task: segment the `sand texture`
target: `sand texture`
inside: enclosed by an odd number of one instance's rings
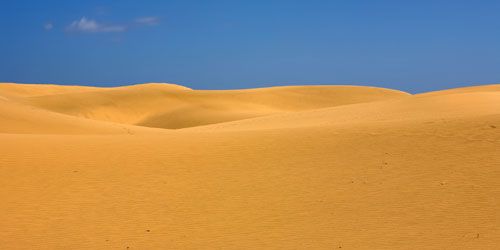
[[[414,95],[395,90],[360,86],[297,86],[234,90],[194,90],[174,84],[153,83],[109,88],[31,84],[0,83],[0,249],[500,249],[500,85],[488,85],[439,91]]]

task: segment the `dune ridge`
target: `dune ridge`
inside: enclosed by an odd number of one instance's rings
[[[291,112],[356,103],[374,101],[409,96],[403,92],[379,88],[369,87],[339,86],[301,86],[222,91],[212,90],[194,90],[170,84],[142,84],[129,86],[109,88],[101,88],[96,90],[83,92],[78,90],[46,95],[25,96],[22,101],[35,107],[55,112],[89,119],[153,127],[175,129],[223,122],[287,112]]]
[[[239,90],[194,90],[177,85],[156,83],[109,88],[45,85],[0,84],[0,174],[2,181],[0,192],[0,249],[9,249],[139,249],[496,249],[500,243],[500,184],[500,90],[500,84],[453,89],[412,95],[396,90],[356,86],[296,86]]]

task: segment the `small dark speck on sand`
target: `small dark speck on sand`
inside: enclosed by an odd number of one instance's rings
[[[492,128],[496,128],[496,126],[492,125],[489,126]]]
[[[146,229],[146,232],[150,232],[149,228],[147,231]]]

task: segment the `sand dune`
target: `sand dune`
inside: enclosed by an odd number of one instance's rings
[[[29,97],[46,95],[55,94],[67,93],[80,92],[90,91],[99,89],[100,88],[81,86],[69,86],[46,84],[29,84],[7,83],[0,83],[0,94],[7,95],[25,97]]]
[[[64,87],[30,85],[0,84],[0,173],[2,180],[0,211],[0,249],[340,249],[496,249],[500,243],[500,164],[500,84],[411,95],[399,91],[368,87],[320,86],[283,87],[245,90],[209,91],[192,90],[178,85],[150,84],[111,88]]]
[[[456,118],[466,118],[487,116],[500,114],[500,91],[498,92],[477,92],[453,94],[447,94],[439,96],[433,95],[428,96],[424,95],[411,98],[395,99],[384,101],[356,104],[291,113],[263,117],[194,128],[191,130],[247,130],[270,129],[293,128],[304,127],[333,126],[339,125],[344,126],[350,126],[357,124],[373,125],[385,122],[392,124],[402,122],[431,122],[437,120],[442,120]]]
[[[467,87],[451,89],[436,91],[425,93],[420,94],[418,95],[424,96],[437,95],[452,94],[461,93],[482,92],[496,92],[500,91],[500,84],[493,84],[489,85],[484,85]]]
[[[280,113],[314,109],[355,103],[368,102],[409,96],[408,94],[400,91],[369,87],[335,86],[281,87],[259,89],[220,91],[197,91],[170,84],[145,84],[133,86],[114,88],[104,88],[96,91],[82,93],[76,92],[30,97],[25,100],[34,106],[52,111],[90,119],[153,127],[175,129],[229,121]]]
[[[53,112],[28,105],[21,102],[14,101],[0,95],[0,134],[90,134],[123,134],[150,133],[158,133],[158,130],[154,130],[149,128],[132,126],[125,124],[121,124],[106,122],[95,121]]]

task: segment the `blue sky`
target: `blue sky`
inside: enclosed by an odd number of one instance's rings
[[[0,82],[9,82],[75,84],[109,86],[148,82],[171,82],[199,89],[227,89],[285,85],[324,84],[348,84],[381,86],[416,92],[470,85],[500,82],[500,1],[476,0],[391,1],[329,0],[275,1],[271,0],[193,1],[186,0],[172,1],[134,1],[130,0],[102,1],[13,1],[1,0],[0,5]]]

